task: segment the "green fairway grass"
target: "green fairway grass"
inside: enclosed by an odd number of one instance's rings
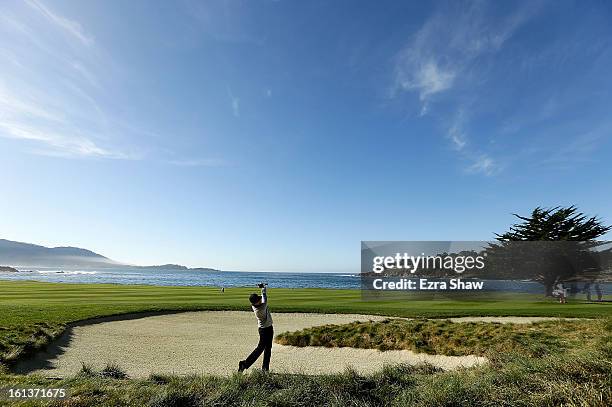
[[[60,334],[68,323],[91,318],[130,313],[155,311],[220,310],[249,310],[248,294],[258,290],[253,288],[227,288],[223,294],[215,287],[173,287],[97,284],[65,284],[23,281],[0,281],[0,363],[10,362],[44,345]],[[275,312],[357,313],[411,317],[494,316],[543,316],[566,317],[596,317],[612,315],[612,306],[604,303],[571,302],[567,304],[559,304],[540,295],[507,295],[497,298],[475,297],[473,301],[441,299],[399,299],[391,301],[363,301],[359,290],[304,289],[293,289],[271,288],[269,292],[271,309]]]

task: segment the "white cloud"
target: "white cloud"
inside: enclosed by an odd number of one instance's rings
[[[65,157],[74,156],[125,159],[129,158],[127,155],[105,149],[99,146],[93,141],[85,137],[74,134],[54,132],[50,130],[45,130],[35,127],[9,121],[0,120],[0,137],[26,140],[36,142],[43,145],[46,149],[38,147],[34,152],[38,154],[60,156]]]
[[[494,175],[499,169],[496,163],[492,158],[485,154],[479,156],[474,159],[474,163],[466,170],[471,173],[481,173],[488,176]]]
[[[564,124],[571,129],[569,134],[564,135],[565,142],[560,144],[551,142],[550,139],[555,139],[565,132],[559,129],[553,137],[546,135],[544,144],[531,150],[542,157],[537,160],[537,165],[553,168],[566,168],[576,163],[593,162],[603,143],[612,141],[612,123],[607,121],[595,126],[590,122],[587,126],[591,129],[584,131],[573,129],[571,125]]]
[[[452,124],[447,133],[448,138],[452,141],[454,148],[459,151],[463,150],[467,143],[467,137],[463,130],[463,126],[465,118],[464,112],[460,111],[456,116]]]
[[[456,3],[440,9],[422,25],[398,54],[396,60],[394,90],[417,92],[424,109],[427,110],[430,100],[436,95],[452,89],[462,78],[462,73],[482,55],[497,51],[510,38],[517,28],[533,14],[533,6],[521,8],[506,18],[499,21],[490,18],[486,5],[480,2],[473,2],[463,5]]]
[[[65,157],[95,157],[121,159],[135,158],[132,155],[100,146],[93,136],[86,136],[80,131],[74,129],[79,127],[73,125],[70,117],[63,113],[60,113],[58,108],[53,108],[45,95],[25,87],[20,87],[23,97],[19,97],[5,85],[0,82],[0,137],[25,141],[34,145],[33,153]]]
[[[429,96],[439,92],[441,92],[451,87],[456,74],[455,72],[441,68],[434,62],[429,61],[420,68],[415,76],[416,82],[414,85],[417,89],[420,89],[420,96],[421,100],[425,100]]]
[[[174,165],[184,167],[218,167],[227,165],[227,162],[225,160],[213,158],[206,158],[204,159],[183,159],[169,160],[168,163]]]
[[[0,59],[5,59],[3,60],[7,61],[14,66],[21,69],[24,68],[23,64],[22,64],[14,53],[8,50],[4,49],[0,49]]]
[[[421,115],[425,115],[428,111],[429,107],[429,99],[436,94],[444,91],[452,87],[456,74],[452,69],[439,66],[439,64],[433,60],[428,60],[415,67],[411,74],[406,76],[402,75],[402,79],[399,79],[399,85],[404,90],[412,91],[413,90],[419,92],[419,98],[422,103]]]
[[[468,143],[469,138],[465,128],[468,118],[464,109],[459,109],[452,121],[450,126],[447,131],[447,137],[451,142],[451,146],[457,153],[458,158],[467,164],[465,171],[474,174],[483,174],[487,176],[494,175],[501,171],[501,167],[496,160],[486,153],[483,153],[476,143]]]
[[[232,110],[233,114],[235,117],[239,117],[240,115],[240,100],[237,98],[233,98],[231,102]]]
[[[444,110],[438,117],[447,117],[446,136],[461,159],[471,162],[466,171],[491,175],[497,172],[499,168],[494,159],[478,150],[475,143],[470,142],[464,128],[470,124],[466,118],[473,115],[469,111],[470,99],[479,99],[483,95],[475,95],[474,90],[479,88],[471,80],[483,81],[486,74],[481,67],[482,60],[499,51],[512,36],[540,7],[539,1],[529,1],[520,6],[513,12],[500,17],[487,3],[477,1],[445,3],[445,7],[439,7],[410,38],[401,50],[396,54],[394,69],[393,97],[402,93],[417,94],[421,107],[420,112],[421,116],[431,113],[436,106],[436,102],[445,101]]]
[[[72,63],[72,67],[85,79],[86,79],[89,84],[99,89],[100,85],[97,78],[95,74],[94,74],[87,68],[81,63],[75,61],[75,62]]]
[[[0,148],[11,147],[30,154],[65,158],[139,160],[145,158],[163,163],[186,167],[222,166],[227,164],[219,158],[197,159],[184,159],[163,144],[160,132],[142,128],[138,122],[131,122],[130,117],[115,113],[118,109],[109,102],[124,97],[118,89],[123,76],[112,77],[122,71],[113,59],[78,22],[65,18],[38,0],[26,0],[27,6],[14,10],[0,9]],[[231,110],[236,117],[240,115],[240,100],[229,90]]]
[[[48,121],[61,122],[65,120],[62,114],[56,111],[49,109],[44,109],[35,103],[15,97],[0,81],[0,120],[13,117],[20,117],[26,119],[28,118],[43,119]]]
[[[186,8],[187,13],[193,17],[198,23],[196,28],[204,34],[218,41],[226,43],[239,43],[254,44],[260,46],[265,43],[266,36],[254,19],[253,7],[257,7],[254,3],[239,1],[211,0],[207,1],[190,0],[180,1],[180,5]]]
[[[229,97],[232,111],[232,113],[235,117],[239,117],[240,115],[240,99],[234,96],[234,95],[230,88],[228,86],[227,90],[228,96]]]
[[[143,157],[148,146],[131,147],[134,143],[131,139],[142,134],[134,125],[127,126],[116,117],[110,115],[101,101],[109,99],[103,78],[109,75],[109,66],[113,67],[113,61],[100,51],[78,23],[64,18],[37,0],[27,0],[27,7],[19,12],[0,11],[0,63],[0,85],[0,139],[10,139],[20,141],[12,143],[26,153],[57,157],[72,158],[139,159]],[[77,38],[76,46],[65,46]],[[45,25],[56,29],[51,31],[45,30]],[[3,140],[3,146],[9,145]],[[31,19],[37,17],[37,22]]]
[[[94,42],[93,38],[87,34],[85,32],[80,23],[70,20],[55,13],[38,0],[25,0],[27,4],[36,10],[45,17],[52,23],[72,36],[76,38],[82,43],[87,46],[91,46]]]
[[[42,15],[49,24],[68,36],[41,31],[42,24],[26,23],[29,15],[7,14],[0,15],[7,29],[0,39],[0,47],[5,55],[12,55],[14,60],[19,55],[27,69],[15,69],[5,66],[0,66],[2,77],[0,81],[0,138],[21,140],[30,153],[64,157],[94,157],[124,159],[133,158],[128,154],[103,145],[101,131],[105,124],[100,121],[100,111],[94,115],[83,100],[95,103],[95,97],[83,91],[79,93],[75,91],[81,89],[80,85],[83,81],[95,86],[99,85],[96,76],[85,62],[77,61],[69,54],[78,52],[80,59],[87,60],[93,53],[93,39],[85,33],[80,24],[59,15],[37,0],[25,0],[33,12]],[[66,48],[63,44],[76,38],[83,47]],[[49,56],[44,58],[45,64],[39,67],[41,51]],[[17,45],[26,40],[30,46]],[[45,83],[53,85],[46,88]]]

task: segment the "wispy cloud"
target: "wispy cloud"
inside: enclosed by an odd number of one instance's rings
[[[124,159],[133,157],[115,148],[102,145],[103,136],[99,133],[103,125],[94,121],[100,115],[93,115],[87,106],[95,103],[94,96],[82,91],[79,82],[83,81],[91,85],[98,84],[96,76],[84,62],[75,60],[75,53],[85,60],[93,51],[94,42],[79,23],[63,17],[38,0],[26,0],[26,6],[21,14],[1,13],[0,17],[5,24],[1,32],[0,47],[16,62],[15,67],[26,65],[27,69],[17,69],[6,66],[0,68],[0,138],[19,140],[33,154],[63,157],[90,157]],[[40,51],[50,56],[40,68]],[[43,30],[48,26],[58,29],[58,34],[49,34]],[[65,47],[66,43],[77,39],[75,47]],[[50,81],[54,86],[39,86]],[[62,37],[59,32],[69,34]],[[23,47],[24,42],[30,46]]]
[[[101,87],[100,86],[99,82],[95,74],[94,74],[86,67],[81,63],[74,61],[72,64],[73,69],[79,73],[89,84],[97,88]]]
[[[0,82],[0,137],[26,141],[32,143],[33,147],[32,152],[39,154],[67,157],[71,156],[86,157],[96,157],[122,159],[134,158],[131,155],[100,146],[92,137],[85,136],[74,129],[68,118],[54,109],[36,102],[30,98],[18,97]]]
[[[94,41],[93,37],[92,37],[86,33],[80,23],[66,18],[54,12],[38,0],[25,0],[28,5],[40,13],[50,21],[54,25],[80,41],[83,45],[89,46],[93,45]]]
[[[485,154],[479,156],[474,158],[474,163],[467,168],[467,171],[471,173],[480,173],[489,176],[493,175],[498,172],[500,168],[497,164],[494,159]]]
[[[469,125],[469,103],[464,102],[464,93],[469,94],[473,80],[482,81],[484,73],[478,69],[482,59],[490,56],[499,51],[521,25],[535,14],[538,8],[537,2],[527,3],[510,14],[502,17],[495,17],[486,3],[476,1],[446,4],[440,8],[414,33],[406,44],[398,53],[395,59],[392,95],[403,93],[418,95],[421,117],[430,114],[437,101],[444,101],[446,109],[441,116],[447,115],[446,137],[462,159],[470,163],[467,168],[468,172],[491,175],[496,172],[497,165],[492,157],[478,150],[476,144],[470,142],[465,127]]]
[[[185,8],[188,14],[192,16],[197,23],[195,29],[203,34],[223,43],[229,43],[252,44],[258,46],[264,45],[266,39],[266,35],[253,17],[253,7],[257,7],[254,3],[239,1],[217,1],[213,0],[209,1],[186,0],[179,3]]]
[[[230,88],[228,86],[227,91],[230,102],[233,116],[235,117],[239,117],[240,115],[240,99],[234,95]]]
[[[418,92],[420,101],[422,102],[421,115],[425,115],[428,111],[430,98],[439,93],[451,88],[455,79],[457,72],[451,67],[442,67],[433,59],[419,61],[418,65],[408,71],[405,70],[406,66],[404,64],[398,65],[399,69],[396,78],[396,85],[403,90]],[[412,64],[416,62],[416,61],[410,63]]]
[[[463,150],[467,143],[463,125],[465,118],[463,111],[459,111],[456,116],[447,132],[447,136],[451,141],[455,149],[459,151]]]
[[[482,174],[488,176],[494,175],[501,171],[502,167],[497,161],[488,154],[482,152],[478,145],[468,142],[469,138],[466,126],[468,119],[467,114],[462,109],[457,112],[450,125],[447,132],[447,137],[451,142],[451,146],[457,153],[459,159],[466,163],[466,172],[474,174]]]
[[[59,112],[50,109],[46,109],[33,102],[24,100],[17,97],[11,92],[0,82],[0,120],[12,119],[17,120],[30,118],[33,119],[42,119],[55,122],[61,122],[65,120],[64,116]]]
[[[528,18],[538,9],[534,6],[524,7],[505,18],[498,20],[490,18],[486,4],[482,2],[469,2],[467,3],[454,3],[438,10],[412,37],[396,57],[394,89],[418,93],[424,114],[427,110],[428,106],[434,96],[449,90],[462,81],[464,73],[480,56],[497,51]]]
[[[125,124],[125,119],[120,119],[109,113],[103,101],[110,99],[104,79],[114,63],[93,40],[80,23],[64,17],[38,0],[26,0],[26,5],[19,8],[0,10],[0,139],[10,139],[19,142],[14,144],[23,151],[31,154],[67,158],[90,158],[131,160],[144,158],[150,148],[138,147],[134,140],[143,134],[135,123]]]
[[[67,157],[68,156],[95,157],[122,159],[131,158],[124,153],[111,151],[101,147],[92,140],[77,134],[72,134],[63,132],[59,133],[54,132],[47,129],[43,131],[39,128],[9,121],[4,120],[0,120],[0,137],[26,140],[34,142],[38,142],[38,147],[32,150],[35,154]],[[40,148],[40,143],[48,148]]]
[[[527,157],[522,158],[534,160],[534,156],[538,157],[536,162],[538,166],[556,169],[563,169],[571,167],[574,163],[581,163],[597,161],[597,153],[602,151],[601,149],[602,145],[612,142],[612,123],[606,121],[587,130],[580,131],[576,129],[570,131],[576,136],[564,136],[565,141],[560,146],[550,140],[558,138],[558,134],[562,134],[563,130],[559,129],[557,134],[553,137],[549,136],[545,138],[546,143],[542,143],[538,146],[527,152]]]
[[[80,63],[74,62],[68,57],[59,57],[45,67],[45,70],[52,66],[56,76],[49,78],[46,71],[43,75],[30,66],[26,69],[9,69],[9,67],[0,67],[3,78],[0,82],[0,138],[18,140],[22,141],[30,153],[41,155],[64,157],[91,157],[121,159],[133,159],[134,155],[103,144],[110,144],[101,133],[106,124],[104,116],[95,102],[95,98],[81,89],[78,83],[83,80],[91,85],[97,83],[96,75]],[[40,48],[51,51],[57,44],[24,25],[15,18],[10,18],[4,15],[3,19],[15,22],[9,26],[5,26],[5,34],[27,39]],[[51,81],[55,83],[55,92],[47,88],[34,86],[41,81],[41,76],[43,81]],[[0,42],[3,48],[10,49],[11,43],[10,36]],[[19,50],[28,62],[32,56],[17,49],[8,53],[14,56]],[[61,18],[45,8],[55,19]],[[94,106],[95,115],[87,106]],[[55,48],[60,55],[60,50]]]
[[[6,49],[0,49],[0,59],[7,61],[14,66],[18,68],[24,68],[23,64],[20,62],[14,53]],[[1,20],[1,15],[0,18]]]
[[[226,161],[222,159],[212,158],[206,158],[202,159],[179,159],[171,160],[167,161],[168,163],[176,166],[185,167],[220,167],[228,165]]]

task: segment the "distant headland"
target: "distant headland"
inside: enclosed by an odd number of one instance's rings
[[[45,267],[75,269],[134,268],[148,270],[197,271],[209,272],[220,271],[212,268],[189,268],[183,265],[173,264],[142,266],[121,263],[89,250],[81,248],[68,246],[56,247],[48,247],[27,243],[0,239],[0,272],[19,272],[20,269]]]

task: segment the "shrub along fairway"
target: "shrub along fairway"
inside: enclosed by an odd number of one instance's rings
[[[257,288],[227,288],[223,294],[219,289],[208,287],[171,287],[100,284],[64,284],[22,281],[0,281],[0,363],[9,363],[45,344],[60,334],[68,323],[91,318],[141,312],[201,310],[250,310],[247,299],[249,293],[254,292]],[[539,295],[510,295],[495,298],[475,297],[473,301],[441,299],[400,299],[389,301],[362,301],[360,290],[298,289],[269,288],[270,305],[273,312],[353,313],[411,317],[496,316],[600,317],[612,314],[612,306],[604,303],[571,302],[563,305]]]

